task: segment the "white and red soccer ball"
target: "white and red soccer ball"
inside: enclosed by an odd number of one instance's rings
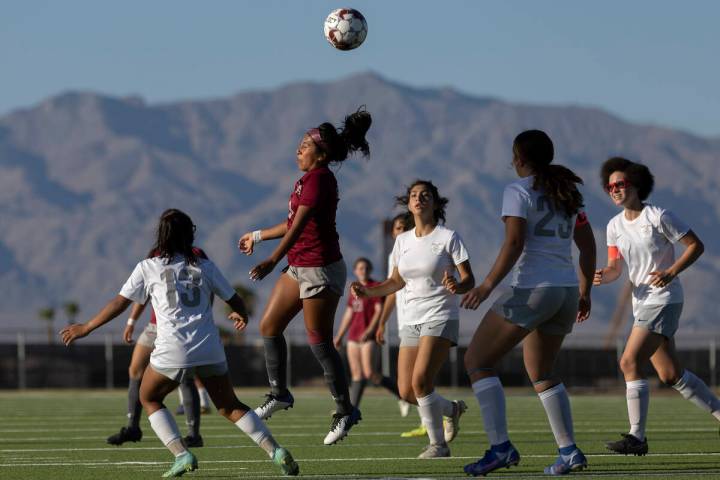
[[[364,17],[359,11],[349,8],[341,8],[333,11],[329,14],[324,23],[324,33],[327,40],[332,46],[340,50],[351,50],[361,46],[367,35],[367,23]]]

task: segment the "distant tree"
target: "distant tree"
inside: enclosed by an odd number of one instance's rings
[[[68,324],[72,324],[76,323],[76,319],[80,311],[80,308],[77,302],[71,301],[67,301],[63,306],[64,311],[67,318]]]
[[[55,315],[55,309],[51,307],[46,307],[38,310],[38,317],[43,321],[47,322],[47,329],[48,343],[50,344],[54,342],[54,336],[55,338],[53,323]]]

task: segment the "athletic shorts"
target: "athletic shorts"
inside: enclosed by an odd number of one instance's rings
[[[360,348],[369,343],[374,343],[374,340],[368,340],[364,342],[359,341],[355,340],[348,340],[347,342],[347,346],[350,347]]]
[[[645,305],[638,305],[634,310],[634,322],[633,327],[641,327],[653,332],[664,336],[668,338],[672,338],[679,327],[679,320],[683,307],[683,303],[673,303],[671,304]]]
[[[283,271],[294,280],[298,282],[300,291],[300,299],[311,298],[327,288],[339,296],[343,295],[345,288],[347,273],[346,265],[343,259],[338,260],[338,261],[322,267],[307,267],[287,266]]]
[[[571,332],[576,321],[579,301],[579,291],[577,286],[571,287],[549,287],[521,288],[513,287],[511,291],[499,297],[490,309],[516,325],[531,331],[536,329],[545,334],[554,335],[566,335]]]
[[[156,366],[151,363],[150,365],[153,370],[170,379],[179,383],[182,383],[188,379],[196,376],[201,378],[225,375],[228,371],[227,361],[218,363],[184,368],[165,368]]]
[[[139,345],[152,349],[157,336],[157,325],[155,324],[149,323],[138,338],[136,342]]]
[[[400,347],[418,347],[420,337],[427,336],[439,337],[447,339],[451,341],[453,346],[457,345],[459,333],[459,319],[450,319],[448,320],[442,319],[414,325],[403,325],[399,332],[400,340]]]

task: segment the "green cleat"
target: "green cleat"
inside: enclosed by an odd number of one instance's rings
[[[299,467],[293,458],[289,451],[281,447],[277,447],[274,452],[272,460],[274,464],[278,465],[282,471],[284,475],[289,476],[295,476],[299,474]]]
[[[176,458],[174,464],[168,471],[163,474],[163,478],[176,477],[181,477],[184,473],[193,471],[198,468],[198,463],[196,457],[189,451],[177,457]]]

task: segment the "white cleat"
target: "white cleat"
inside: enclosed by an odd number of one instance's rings
[[[416,458],[421,459],[446,458],[452,456],[449,448],[446,443],[441,445],[435,444],[431,444],[426,447],[426,449]]]
[[[324,443],[326,445],[332,445],[346,437],[350,429],[362,419],[360,410],[353,408],[352,412],[348,415],[334,414],[329,433],[325,436]]]
[[[402,417],[407,417],[409,413],[410,409],[410,403],[404,400],[398,400],[398,404],[400,411],[401,418]]]
[[[447,418],[444,424],[444,438],[446,443],[452,442],[459,432],[459,421],[460,417],[467,409],[465,402],[461,400],[453,401],[454,407],[453,415]]]
[[[286,410],[293,407],[294,403],[294,398],[288,391],[287,394],[283,396],[275,396],[272,394],[265,394],[266,400],[254,410],[259,419],[266,420],[271,417],[273,413],[282,410]]]

